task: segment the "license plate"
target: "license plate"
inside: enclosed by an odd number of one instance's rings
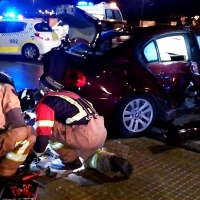
[[[58,35],[56,33],[52,33],[53,40],[58,40]]]

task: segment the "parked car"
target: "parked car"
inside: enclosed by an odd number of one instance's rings
[[[61,43],[57,35],[46,22],[40,20],[24,19],[21,20],[17,19],[4,19],[0,20],[0,54],[15,55],[22,55],[27,59],[31,60],[32,59],[36,59],[41,55],[45,54],[53,48],[58,47]]]
[[[122,136],[129,137],[135,137],[149,130],[154,126],[156,122],[170,122],[175,125],[180,126],[189,121],[199,118],[199,111],[200,83],[199,78],[200,56],[200,31],[192,30],[185,30],[172,26],[138,27],[128,27],[118,30],[111,30],[102,32],[101,26],[101,22],[89,16],[85,13],[71,5],[62,5],[57,8],[57,16],[61,19],[69,24],[69,35],[70,45],[64,50],[54,50],[50,52],[45,56],[44,65],[44,72],[40,79],[40,89],[44,91],[51,90],[59,90],[63,89],[76,91],[77,92],[93,103],[98,112],[105,117],[106,124],[111,124]]]

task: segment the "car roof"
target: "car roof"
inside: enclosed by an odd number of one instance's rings
[[[172,31],[187,31],[182,28],[174,26],[166,25],[157,25],[155,26],[144,27],[136,26],[127,26],[124,28],[128,31],[140,34],[157,34],[155,33],[159,34]]]
[[[13,21],[14,22],[27,22],[30,23],[28,22],[37,23],[42,22],[42,20],[36,19],[28,19],[24,18],[26,19],[0,19],[0,22],[4,21],[7,22]]]
[[[160,25],[145,27],[134,26],[128,25],[129,26],[125,26],[125,30],[136,33],[141,34],[160,34],[170,32],[192,32],[197,31],[195,32],[200,32],[200,29],[196,29],[192,27],[186,26],[185,27],[179,26],[164,25]]]
[[[180,34],[194,32],[194,33],[198,32],[200,35],[200,28],[199,30],[187,29],[185,31],[185,29],[181,27],[177,27],[168,25],[158,25],[149,27],[145,27],[133,26],[128,25],[123,28],[124,29],[118,30],[109,30],[101,33],[100,40],[101,41],[103,41],[116,36],[130,35],[131,36],[129,40],[133,45],[137,45],[146,41],[148,41],[153,38],[158,36],[158,37],[163,35],[163,36],[167,34]]]
[[[131,26],[129,25],[124,28],[125,33],[126,32],[128,32],[133,33],[134,37],[134,38],[138,38],[140,40],[148,39],[148,38],[159,35],[173,33],[187,33],[197,31],[195,32],[200,32],[200,30],[195,30],[191,29],[188,27],[182,27],[167,25],[159,25],[147,27]]]

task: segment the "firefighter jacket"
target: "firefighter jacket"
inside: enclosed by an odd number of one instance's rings
[[[35,129],[31,126],[27,125],[24,126],[7,130],[0,134],[0,176],[11,176],[16,172],[19,167],[25,160],[27,156],[32,149],[36,139],[36,133]]]
[[[54,125],[54,120],[70,126],[73,125],[83,125],[88,123],[89,119],[89,114],[93,115],[95,111],[92,106],[92,104],[73,92],[64,91],[62,92],[48,92],[38,103],[36,110],[36,121],[35,126],[37,133],[37,138],[36,142],[34,146],[34,151],[37,156],[41,155],[44,151],[46,147],[51,136],[51,132]]]
[[[0,84],[0,99],[1,103],[0,108],[0,130],[7,130],[5,129],[20,127],[25,125],[25,121],[23,115],[20,105],[20,100],[19,102],[18,96],[14,88],[14,87],[9,84]]]

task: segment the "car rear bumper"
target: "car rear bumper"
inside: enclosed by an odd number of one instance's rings
[[[60,46],[61,42],[61,40],[58,40],[54,41],[46,41],[42,43],[39,43],[37,44],[39,51],[40,54],[44,54],[50,51],[51,51],[51,49],[55,48],[59,46]]]

